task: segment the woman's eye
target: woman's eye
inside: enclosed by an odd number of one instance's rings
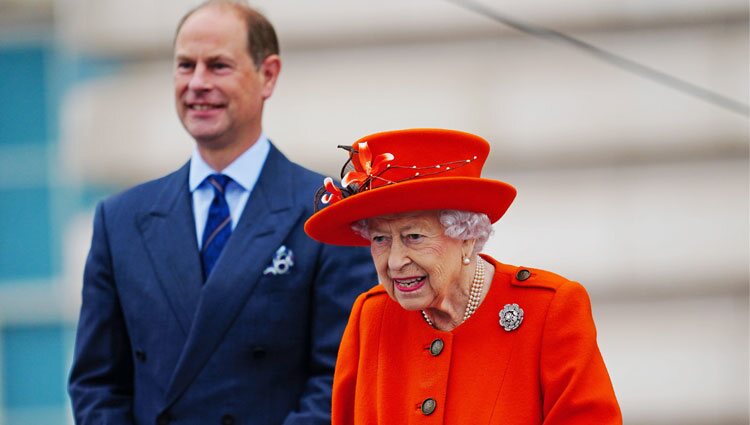
[[[424,236],[420,234],[408,234],[407,236],[406,234],[406,239],[410,241],[417,241],[421,240]]]
[[[381,243],[385,240],[385,236],[373,236],[372,238],[372,242],[377,243]]]

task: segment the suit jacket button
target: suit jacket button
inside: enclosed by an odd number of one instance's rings
[[[266,355],[266,349],[262,347],[256,347],[252,349],[252,354],[253,358],[257,359],[261,359],[265,357]]]
[[[229,414],[226,414],[222,416],[221,420],[221,424],[224,425],[234,425],[235,423],[235,417]]]
[[[442,353],[444,347],[444,343],[443,340],[438,338],[433,341],[430,346],[429,350],[431,355],[433,356],[437,356]]]
[[[145,362],[146,360],[146,354],[144,351],[140,350],[136,350],[135,352],[135,356],[137,360],[141,362]]]
[[[157,417],[156,424],[159,425],[168,425],[170,421],[170,417],[169,416],[167,413],[162,413]]]
[[[530,271],[526,269],[521,269],[523,270],[518,271],[516,275],[516,279],[520,281],[524,281],[528,279],[531,275],[531,273]]]
[[[435,411],[436,407],[436,401],[432,398],[427,398],[422,402],[421,406],[421,410],[422,414],[426,416],[431,414]]]

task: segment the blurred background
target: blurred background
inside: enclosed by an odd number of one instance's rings
[[[449,2],[438,0],[319,0],[315,1],[267,0],[254,3],[274,22],[281,41],[283,68],[277,90],[266,106],[265,132],[291,159],[328,175],[336,175],[346,156],[334,147],[373,132],[410,127],[444,127],[477,133],[492,142],[486,174],[517,186],[519,195],[485,250],[503,262],[548,269],[583,283],[590,292],[601,345],[627,424],[748,425],[749,152],[747,117],[621,70],[574,49],[513,30]],[[90,239],[93,208],[101,198],[180,166],[188,157],[193,143],[178,123],[171,99],[171,42],[176,21],[196,0],[0,0],[0,365],[0,425],[72,424],[65,387],[80,302],[81,274]],[[482,0],[491,9],[525,21],[553,28],[747,104],[748,100],[748,2],[744,0],[523,0]]]

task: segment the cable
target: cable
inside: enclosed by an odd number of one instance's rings
[[[506,15],[501,14],[470,0],[445,0],[533,36],[555,42],[570,45],[592,56],[602,60],[614,66],[684,93],[727,110],[737,113],[746,117],[750,116],[750,107],[746,104],[734,99],[722,95],[624,57],[605,50],[563,33],[539,26],[521,22]]]

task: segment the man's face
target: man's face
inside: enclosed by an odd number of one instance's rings
[[[176,109],[184,127],[202,148],[218,150],[233,145],[253,143],[260,134],[263,101],[271,95],[275,82],[275,74],[270,76],[266,68],[268,57],[258,70],[248,53],[246,24],[228,7],[208,6],[193,13],[184,23],[175,40],[174,73],[174,82]]]

